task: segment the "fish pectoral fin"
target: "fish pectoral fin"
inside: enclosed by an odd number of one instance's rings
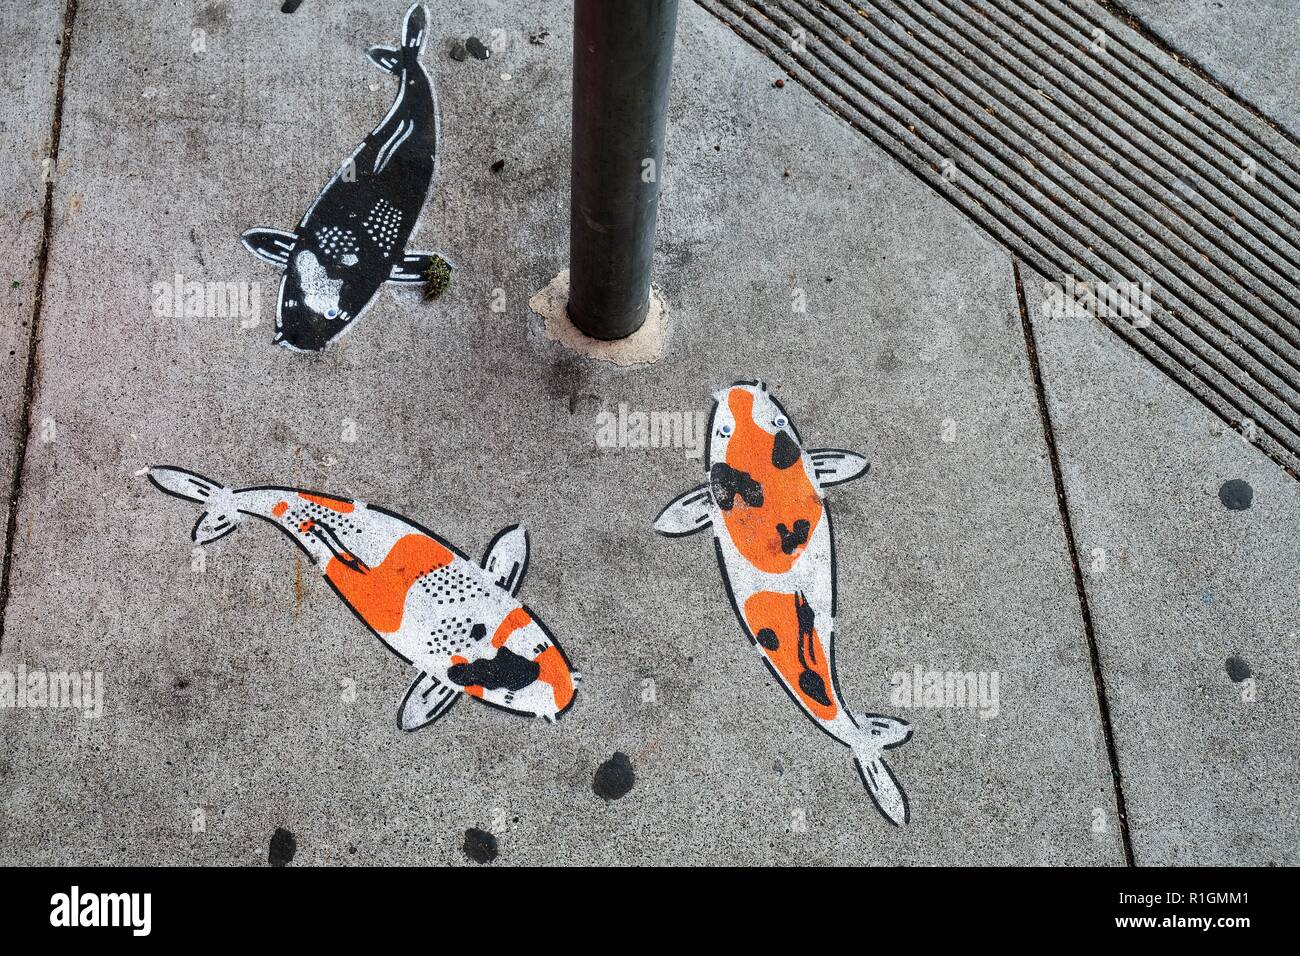
[[[836,449],[817,449],[809,453],[813,463],[815,482],[823,489],[855,479],[869,471],[870,464],[865,457],[852,452]]]
[[[445,714],[461,695],[461,690],[423,671],[410,686],[399,708],[397,722],[402,731],[411,732],[422,728],[435,721]]]
[[[443,257],[435,253],[423,252],[405,254],[401,259],[394,262],[387,281],[399,283],[430,283],[438,281],[440,277],[444,279],[449,278],[452,265]]]
[[[518,525],[512,525],[501,530],[488,546],[481,565],[494,579],[496,584],[512,595],[517,595],[527,570],[529,555],[529,542],[526,529]]]
[[[678,537],[690,535],[711,525],[711,509],[712,503],[708,486],[702,484],[677,497],[664,508],[654,522],[654,528],[659,534],[670,537]]]
[[[294,233],[271,228],[260,227],[247,230],[240,239],[247,250],[257,257],[281,268],[287,267],[290,255],[298,239]]]
[[[385,72],[395,74],[399,73],[401,68],[401,54],[394,48],[377,44],[367,50],[367,56],[374,65]]]

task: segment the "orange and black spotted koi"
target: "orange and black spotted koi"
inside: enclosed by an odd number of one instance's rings
[[[655,529],[670,538],[688,535],[712,527],[723,580],[742,627],[762,659],[796,704],[826,733],[852,749],[862,781],[882,813],[894,824],[906,823],[911,813],[906,796],[881,754],[910,738],[910,725],[898,718],[848,713],[843,706],[834,667],[835,558],[829,514],[823,490],[865,474],[869,466],[862,456],[836,449],[806,451],[784,409],[761,382],[738,382],[717,394],[710,425],[706,483],[679,496],[655,520]]]

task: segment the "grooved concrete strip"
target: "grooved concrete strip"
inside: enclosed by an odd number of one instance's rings
[[[773,89],[779,70],[696,6],[682,9],[657,271],[675,329],[661,362],[630,370],[584,361],[544,337],[526,302],[564,265],[570,37],[567,9],[502,3],[488,23],[469,0],[434,4],[430,66],[440,85],[446,146],[418,241],[461,264],[448,293],[434,304],[389,291],[341,346],[309,358],[269,347],[273,273],[239,249],[236,236],[254,222],[290,226],[336,163],[389,105],[392,88],[362,59],[365,46],[391,41],[403,4],[304,5],[309,25],[249,0],[208,26],[205,58],[177,46],[191,23],[160,32],[156,14],[129,0],[82,0],[82,14],[127,41],[76,46],[68,77],[65,197],[86,195],[84,209],[56,234],[52,269],[70,278],[89,260],[113,265],[90,290],[59,283],[43,341],[38,411],[67,423],[59,443],[30,446],[5,665],[103,669],[107,712],[98,722],[55,710],[0,714],[0,858],[16,862],[261,862],[277,826],[296,834],[296,862],[460,863],[466,828],[493,829],[503,862],[1122,863],[1112,781],[1006,253],[797,88]],[[597,447],[599,411],[705,412],[712,388],[755,374],[773,383],[810,443],[860,449],[873,460],[871,475],[832,491],[840,573],[836,652],[842,687],[855,708],[890,712],[890,677],[914,668],[1001,673],[1000,714],[985,720],[973,709],[904,709],[917,733],[891,760],[912,799],[914,825],[898,831],[879,818],[843,749],[798,715],[737,629],[708,539],[658,539],[650,525],[663,502],[701,480],[701,463],[678,448]],[[522,596],[545,617],[587,677],[574,710],[549,728],[465,702],[427,731],[400,735],[392,716],[413,674],[370,636],[274,530],[251,525],[207,548],[205,572],[191,570],[193,509],[150,488],[134,470],[166,460],[233,482],[282,481],[354,496],[411,515],[476,554],[502,524],[526,520],[534,549]],[[174,276],[265,283],[263,324],[245,332],[235,318],[154,316],[150,286]],[[458,64],[439,52],[455,35],[497,27],[513,38],[508,52]],[[593,772],[617,750],[630,755],[637,784],[610,803],[592,793]],[[340,440],[344,418],[355,423],[356,443]]]
[[[1300,99],[1295,95],[1300,86],[1300,33],[1288,28],[1297,16],[1293,0],[1254,0],[1229,6],[1218,0],[1113,0],[1109,5],[1125,15],[1138,16],[1147,29],[1171,44],[1176,51],[1190,57],[1239,96],[1261,109],[1268,117],[1284,126],[1294,136],[1300,136]]]
[[[1293,470],[1300,466],[1300,327],[1300,151],[1265,123],[1158,50],[1090,0],[918,0],[914,3],[871,0],[855,5],[835,0],[698,0],[832,107],[1052,281],[1151,282],[1153,308],[1137,320],[1111,315],[1102,319],[1141,354],[1230,423],[1253,436],[1267,453]]]

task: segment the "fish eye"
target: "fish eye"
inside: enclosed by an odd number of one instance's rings
[[[788,423],[787,419],[783,416],[777,416],[773,423],[776,428],[780,429],[786,427]]]
[[[334,319],[339,313],[339,309],[332,307],[327,309],[324,313],[325,317],[329,319]]]
[[[721,435],[725,437],[730,436],[733,431],[733,426],[729,423],[723,423],[719,429]]]

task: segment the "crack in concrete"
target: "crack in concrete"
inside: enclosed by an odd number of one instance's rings
[[[58,166],[66,77],[74,25],[78,7],[78,0],[67,0],[64,13],[60,57],[56,77],[56,87],[50,134],[49,175],[44,198],[42,234],[37,263],[36,285],[28,337],[25,375],[21,403],[20,429],[16,439],[16,453],[5,527],[3,564],[0,570],[0,650],[3,650],[9,605],[13,556],[18,510],[31,432],[31,419],[37,376],[39,332],[44,302],[52,234],[54,193],[59,177]]]

